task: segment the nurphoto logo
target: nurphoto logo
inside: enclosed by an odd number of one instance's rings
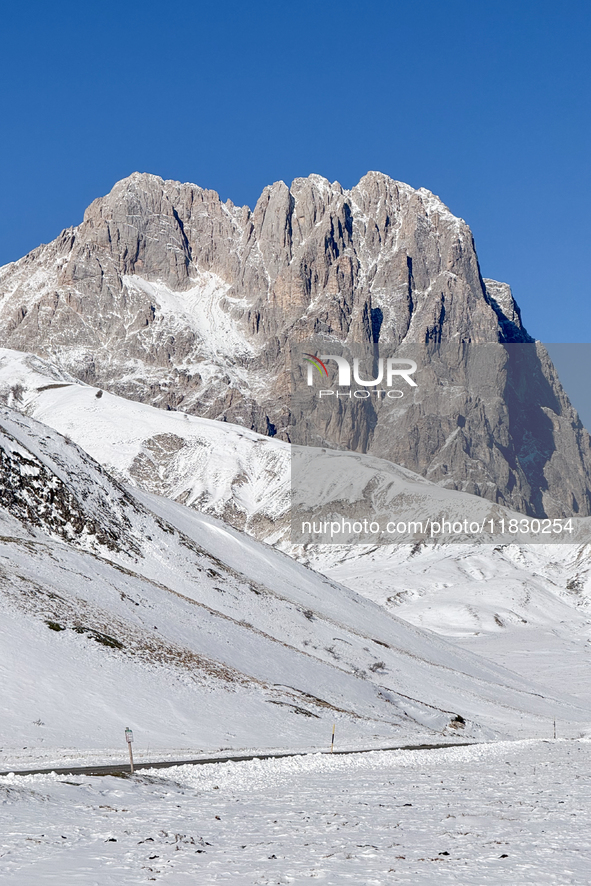
[[[340,391],[332,388],[318,390],[318,398],[333,396],[366,399],[373,394],[380,398],[384,396],[394,400],[404,397],[404,390],[394,388],[394,384],[404,382],[410,387],[418,387],[417,383],[412,377],[418,368],[416,361],[406,358],[378,358],[375,378],[361,378],[360,358],[353,358],[352,362],[340,355],[317,355],[309,353],[303,353],[304,361],[308,363],[307,370],[307,386],[314,387],[315,368],[323,381],[329,378],[329,372],[325,361],[335,361],[337,369],[337,378],[336,385],[340,388],[350,388],[352,383],[351,378],[355,384],[361,386],[361,390]],[[386,390],[379,386],[385,384]],[[375,390],[366,390],[368,387]]]

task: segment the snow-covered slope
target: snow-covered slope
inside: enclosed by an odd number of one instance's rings
[[[189,505],[216,516],[258,538],[289,548],[288,531],[290,500],[290,450],[286,443],[232,425],[154,408],[105,393],[80,382],[38,357],[0,348],[0,398],[73,439],[120,480]],[[323,499],[329,509],[341,500],[355,506],[356,520],[363,510],[396,514],[400,519],[424,520],[446,510],[452,519],[485,521],[491,515],[518,516],[479,497],[446,489],[402,467],[358,453],[305,450],[313,454],[305,462],[311,491],[324,483]],[[583,519],[572,521],[577,529],[569,539],[578,543],[589,534],[591,520]],[[561,561],[568,546],[560,545],[549,557]],[[308,490],[303,482],[297,488],[303,500]],[[355,549],[349,552],[349,560],[365,552]],[[330,478],[325,474],[332,463]],[[548,558],[541,550],[541,561]]]
[[[287,529],[290,497],[289,446],[238,426],[159,409],[124,399],[81,383],[48,362],[33,356],[0,348],[0,394],[8,404],[33,416],[73,440],[118,478],[215,515],[260,537],[284,535]]]
[[[316,548],[309,552],[307,560],[314,568],[358,591],[409,622],[434,631],[453,640],[455,645],[472,650],[525,676],[533,675],[559,693],[567,686],[569,691],[591,705],[591,604],[590,553],[586,546],[564,545],[545,548],[541,545],[450,545],[415,549],[407,544],[396,547]]]
[[[220,637],[236,631],[235,650],[229,656],[227,635],[220,648],[195,636],[188,646],[250,678],[292,686],[304,660],[303,675],[313,664],[354,683],[337,689],[331,678],[318,673],[297,683],[296,690],[316,697],[323,686],[322,700],[357,715],[389,722],[392,705],[381,696],[397,697],[398,710],[410,711],[402,696],[454,713],[459,707],[477,722],[502,733],[507,718],[489,706],[503,696],[508,707],[521,710],[523,703],[511,694],[531,689],[531,670],[516,684],[511,677],[411,627],[383,610],[399,604],[406,586],[417,590],[405,596],[418,604],[397,610],[407,620],[457,635],[457,624],[449,631],[449,604],[433,599],[443,583],[433,577],[451,568],[456,597],[463,597],[463,610],[476,626],[497,629],[512,623],[513,599],[529,581],[532,564],[514,557],[514,583],[491,581],[498,554],[489,547],[480,549],[484,582],[477,585],[475,567],[465,564],[463,548],[338,548],[333,546],[291,550],[331,575],[343,577],[341,586],[325,580],[282,554],[194,510],[135,490],[134,495],[111,482],[103,472],[93,476],[92,461],[72,443],[11,411],[6,426],[17,436],[33,435],[32,449],[52,467],[74,477],[80,509],[102,489],[110,510],[122,512],[116,523],[125,537],[108,548],[90,530],[69,539],[133,572],[137,581],[155,583],[209,609],[208,618],[226,618]],[[36,358],[5,351],[1,354],[0,375],[7,400],[50,423],[86,448],[119,476],[225,516],[266,537],[284,535],[288,500],[287,446],[243,429],[132,403],[75,382]],[[549,578],[539,578],[540,593],[529,593],[528,618],[545,626],[562,618],[583,631],[586,617],[573,611],[573,594],[557,595]],[[252,667],[253,659],[274,660],[275,651],[262,651],[266,643],[282,657],[290,647],[289,681],[283,665],[276,671]],[[181,441],[176,461],[162,458],[152,440],[174,435]],[[153,475],[147,469],[141,476],[130,468],[147,445],[151,441]],[[392,466],[392,477],[407,485],[413,482],[411,473]],[[528,729],[550,714],[532,708]],[[374,597],[379,607],[343,588],[346,583],[366,597]],[[473,500],[479,508],[487,504],[464,494],[442,491],[446,495]],[[436,714],[437,729],[449,722],[449,714]],[[418,492],[432,485],[417,477]],[[417,720],[433,726],[423,709]],[[88,568],[76,562],[73,575]],[[511,729],[522,718],[511,715]],[[177,533],[163,530],[172,523]],[[484,590],[479,601],[472,592]],[[94,502],[89,513],[99,513]],[[250,645],[250,657],[241,654]]]
[[[191,746],[324,744],[329,723],[338,718],[349,738],[404,738],[445,733],[488,736],[543,733],[556,711],[575,728],[585,728],[589,712],[574,701],[552,699],[544,689],[409,625],[355,593],[320,576],[282,554],[181,505],[153,497],[133,498],[76,446],[46,426],[3,407],[1,450],[13,477],[21,471],[20,498],[3,497],[0,588],[4,612],[2,654],[5,746],[40,742],[87,747],[113,745],[123,722],[149,734],[152,747],[178,745],[183,735]],[[63,525],[67,505],[86,524],[70,538]],[[117,515],[107,544],[98,517],[102,512]],[[34,529],[21,509],[24,498],[40,517]],[[53,477],[61,495],[47,499]]]
[[[394,514],[397,524],[436,521],[474,522],[488,528],[492,518],[498,527],[500,517],[507,523],[520,515],[477,496],[446,489],[386,460],[351,452],[297,447],[293,459],[288,444],[234,425],[156,408],[118,397],[80,382],[38,357],[0,348],[0,394],[6,402],[69,436],[119,479],[222,518],[226,522],[272,544],[291,548],[291,505],[307,520],[328,519],[344,503],[356,520],[377,519],[383,527]],[[571,541],[591,540],[591,518],[577,519]],[[407,541],[409,536],[382,532],[381,541]],[[304,532],[301,541],[320,540]],[[485,530],[480,538],[487,540],[490,534]],[[505,542],[515,538],[506,532]]]

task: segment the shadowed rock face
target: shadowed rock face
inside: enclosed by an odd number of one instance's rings
[[[372,171],[349,191],[316,175],[266,187],[253,210],[221,202],[215,192],[138,173],[118,183],[108,195],[91,203],[81,224],[0,271],[0,341],[4,346],[36,352],[80,378],[130,398],[233,422],[286,439],[293,439],[288,345],[318,335],[385,348],[412,343],[425,345],[449,367],[447,344],[530,342],[508,285],[481,279],[471,231],[433,195]],[[542,348],[531,344],[520,359],[499,348],[483,366],[460,351],[451,363],[476,393],[459,397],[453,408],[444,410],[435,375],[416,405],[395,425],[382,407],[352,415],[345,406],[328,441],[389,458],[448,486],[475,493],[536,515],[590,514],[590,440],[567,399]],[[317,415],[308,419],[321,437]]]

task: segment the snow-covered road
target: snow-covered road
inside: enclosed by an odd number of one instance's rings
[[[590,742],[574,740],[543,741],[532,740],[436,750],[381,752],[345,757],[311,755],[281,760],[254,761],[141,772],[132,779],[46,776],[11,776],[0,779],[0,825],[3,836],[0,863],[2,884],[105,886],[159,882],[175,886],[229,883],[235,886],[280,886],[318,881],[335,886],[348,883],[358,886],[456,884],[468,886],[542,884],[589,884],[591,871]]]

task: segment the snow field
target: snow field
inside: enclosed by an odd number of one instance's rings
[[[328,885],[381,886],[388,884],[487,886],[491,884],[587,885],[591,849],[589,796],[591,742],[558,740],[508,742],[431,751],[375,752],[349,756],[314,755],[276,760],[180,767],[141,772],[132,778],[69,776],[12,776],[0,778],[0,826],[5,836],[0,861],[2,883],[26,886],[50,883],[106,886],[155,882],[209,886],[223,882],[239,886],[284,886],[318,881]]]

